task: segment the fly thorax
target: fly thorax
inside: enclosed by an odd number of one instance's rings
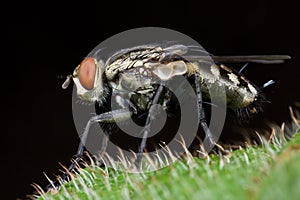
[[[141,76],[137,76],[133,73],[120,73],[118,77],[120,77],[115,81],[115,86],[117,90],[121,91],[125,91],[128,92],[128,93],[137,91],[140,88],[149,88],[151,85],[151,79],[146,77]]]
[[[107,60],[105,70],[105,74],[108,80],[114,80],[118,75],[118,73],[120,73],[132,70],[137,68],[144,67],[145,67],[145,63],[147,63],[151,60],[159,60],[163,53],[161,48],[160,47],[154,48],[146,47],[148,48],[137,50],[139,49],[134,49],[128,50],[124,52],[118,52],[109,59]]]

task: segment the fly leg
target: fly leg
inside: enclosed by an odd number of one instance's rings
[[[198,75],[195,75],[195,88],[197,97],[198,115],[198,119],[201,126],[205,133],[204,145],[204,149],[206,150],[210,150],[215,146],[215,142],[212,134],[208,127],[206,120],[204,111],[203,106],[203,102],[202,97],[200,80]]]
[[[140,170],[141,168],[141,161],[143,154],[144,149],[146,145],[147,138],[150,131],[150,128],[151,122],[155,117],[156,113],[155,109],[155,105],[157,104],[162,93],[164,88],[163,85],[160,85],[157,90],[155,95],[151,103],[151,104],[147,117],[146,121],[145,126],[141,132],[140,135],[142,135],[142,140],[140,145],[138,149],[137,157],[135,163],[137,169]]]
[[[129,109],[122,109],[118,110],[112,111],[104,113],[91,117],[87,124],[82,135],[80,144],[79,145],[77,152],[76,157],[82,157],[84,152],[84,149],[89,131],[90,128],[92,124],[97,123],[110,123],[118,121],[122,121],[122,120],[130,118],[131,114],[128,110]],[[107,136],[106,135],[105,137],[102,144],[101,150],[105,152],[108,140]],[[72,170],[71,166],[70,165],[69,170]]]
[[[70,173],[76,173],[76,167],[77,163],[81,161],[84,155],[84,151],[89,131],[89,130],[91,126],[92,125],[96,123],[110,123],[118,121],[122,121],[122,120],[130,118],[131,114],[131,112],[126,109],[118,109],[120,110],[116,110],[104,113],[94,116],[90,118],[86,125],[83,133],[81,137],[81,139],[76,155],[74,156],[75,158],[72,163],[68,168],[68,169],[60,178],[60,180],[66,181],[70,179]],[[51,188],[57,189],[60,184],[60,181],[54,181],[56,182],[51,182],[47,187],[46,185],[46,190],[50,189]],[[107,141],[108,139],[106,135],[102,144],[103,145],[107,145]],[[107,146],[103,147],[102,145],[101,150],[105,150]]]

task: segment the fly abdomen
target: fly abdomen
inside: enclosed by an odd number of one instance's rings
[[[259,99],[260,99],[259,95],[262,95],[257,87],[249,81],[243,76],[235,72],[231,69],[222,64],[220,65],[213,64],[209,67],[209,71],[207,68],[203,69],[202,70],[201,66],[199,71],[201,83],[203,85],[202,90],[205,96],[209,95],[210,97],[208,98],[217,98],[216,96],[212,97],[210,95],[218,95],[221,91],[217,91],[224,88],[226,92],[227,102],[227,106],[231,108],[244,108],[248,107],[253,104]]]

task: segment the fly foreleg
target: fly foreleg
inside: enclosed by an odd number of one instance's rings
[[[87,123],[83,133],[81,137],[81,139],[76,155],[73,157],[75,157],[72,162],[68,169],[59,179],[65,181],[70,179],[70,173],[76,173],[76,166],[82,159],[84,155],[84,147],[85,147],[88,136],[89,131],[91,126],[96,123],[110,123],[118,121],[122,121],[131,117],[131,112],[126,109],[118,109],[120,110],[116,110],[108,112],[107,112],[91,117]],[[54,188],[55,190],[59,186],[61,181],[55,181],[57,182],[53,182],[46,187],[46,189]],[[101,151],[105,151],[107,146],[108,139],[106,135],[101,146]]]
[[[111,123],[119,121],[124,121],[122,120],[130,118],[131,114],[128,110],[129,109],[118,109],[120,110],[116,110],[104,113],[91,117],[88,122],[81,137],[81,141],[78,148],[76,156],[82,156],[83,154],[84,146],[85,146],[89,131],[90,128],[92,124],[97,123]],[[103,150],[107,149],[105,147],[101,147],[102,151]],[[104,142],[104,145],[108,143]]]

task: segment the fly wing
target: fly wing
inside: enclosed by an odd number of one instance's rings
[[[184,56],[187,60],[192,61],[199,62],[203,62],[210,61],[211,59],[215,61],[215,62],[226,63],[235,63],[250,62],[254,63],[271,64],[275,64],[282,63],[286,60],[291,58],[290,56],[286,55],[251,55],[231,56],[208,56],[204,55],[206,56]]]

